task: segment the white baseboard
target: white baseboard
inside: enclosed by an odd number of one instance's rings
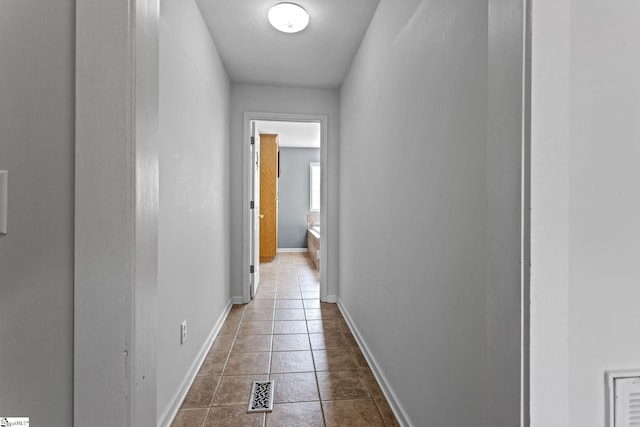
[[[225,309],[217,321],[192,364],[176,393],[170,403],[160,416],[157,426],[161,427],[169,427],[175,417],[199,370],[206,357],[228,314],[231,309],[233,303],[231,299]]]
[[[325,302],[330,303],[337,303],[338,301],[338,296],[336,295],[327,295],[326,300]]]
[[[303,253],[301,252],[307,253],[309,249],[305,248],[278,248],[277,251],[277,253],[296,253],[298,252]]]
[[[235,305],[239,304],[243,304],[244,302],[244,300],[242,296],[233,296],[231,299],[231,304]]]
[[[366,344],[339,297],[337,299],[337,304],[342,314],[368,363],[371,370],[382,390],[399,424],[403,427],[415,427],[406,413],[406,412],[398,400],[396,395],[379,367],[377,362],[369,350]]]

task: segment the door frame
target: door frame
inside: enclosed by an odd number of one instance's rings
[[[250,123],[251,129],[250,134],[251,140],[249,156],[249,171],[250,179],[249,184],[250,192],[249,197],[253,200],[254,204],[253,209],[250,209],[250,218],[249,237],[250,247],[249,262],[254,264],[253,272],[250,271],[250,298],[254,298],[260,283],[260,232],[261,228],[260,215],[261,196],[260,192],[261,178],[261,168],[260,164],[261,160],[261,146],[260,135],[256,133],[256,127],[254,122]]]
[[[328,116],[313,114],[252,112],[244,112],[242,121],[243,131],[242,157],[243,161],[243,215],[242,222],[243,226],[242,241],[242,293],[243,303],[248,303],[250,299],[250,266],[249,259],[251,247],[250,242],[250,178],[249,159],[250,149],[251,122],[255,120],[293,122],[307,122],[320,123],[321,129],[321,145],[320,150],[321,156],[321,201],[320,220],[322,232],[320,254],[320,300],[327,303],[328,286],[327,281],[329,268],[328,263],[328,249],[332,243],[328,238],[328,230],[330,226],[328,219],[328,167],[329,163],[328,148]]]

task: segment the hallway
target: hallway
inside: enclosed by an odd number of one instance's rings
[[[321,303],[319,299],[319,272],[314,269],[305,253],[281,253],[270,263],[261,264],[261,283],[256,298],[247,305],[234,305],[212,346],[172,425],[173,427],[214,426],[359,426],[394,426],[398,425],[365,359],[340,312],[336,304]],[[274,379],[274,409],[272,413],[246,414],[252,380]]]
[[[288,37],[269,26],[268,11],[275,0],[0,1],[0,173],[2,177],[0,251],[0,417],[28,417],[32,425],[55,427],[169,427],[180,410],[175,425],[201,426],[245,413],[249,379],[275,378],[275,412],[251,417],[260,425],[278,424],[279,416],[299,425],[333,424],[345,406],[361,405],[381,425],[387,411],[374,384],[366,384],[373,371],[400,426],[598,427],[613,413],[605,379],[607,371],[639,370],[640,278],[640,167],[640,2],[496,0],[299,0],[311,17],[306,31]],[[234,308],[223,331],[218,335],[233,304],[249,303],[247,234],[250,212],[247,147],[251,144],[247,120],[255,114],[270,118],[326,118],[326,166],[322,166],[323,251],[322,298],[339,306],[319,304],[316,276],[289,254],[265,268],[263,286],[254,302]],[[372,370],[365,368],[343,321],[347,320]]]

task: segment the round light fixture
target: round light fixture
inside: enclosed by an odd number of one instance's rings
[[[275,4],[268,12],[268,19],[273,27],[282,32],[289,33],[295,33],[304,30],[307,26],[309,22],[309,15],[304,8],[296,4],[287,2]]]

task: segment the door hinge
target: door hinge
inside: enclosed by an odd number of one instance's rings
[[[253,274],[255,269],[254,270],[254,265],[250,265],[250,274]]]
[[[254,209],[255,207],[254,201],[250,201],[250,209]]]
[[[255,137],[252,136],[250,139],[250,144],[253,145],[255,144]]]

